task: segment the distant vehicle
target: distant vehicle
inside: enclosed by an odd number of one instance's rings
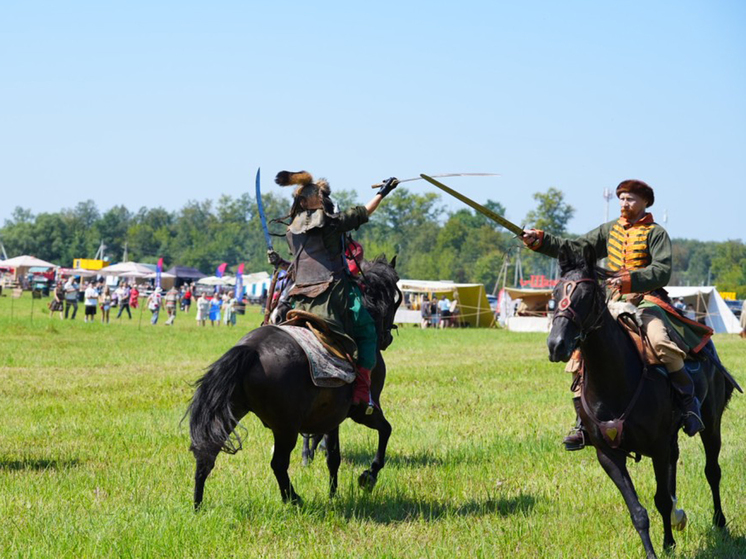
[[[740,319],[742,309],[743,301],[741,300],[725,300],[726,304],[736,317]]]
[[[488,294],[487,297],[490,307],[491,308],[493,313],[497,312],[498,299],[495,295]]]

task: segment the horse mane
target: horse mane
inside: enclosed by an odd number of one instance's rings
[[[361,265],[363,290],[363,304],[377,324],[384,317],[397,290],[398,275],[395,269],[387,259],[385,255],[380,255],[371,261],[363,261]]]

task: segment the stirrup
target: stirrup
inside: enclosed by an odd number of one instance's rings
[[[562,441],[565,446],[565,451],[574,451],[584,449],[586,445],[586,434],[583,428],[573,428]]]
[[[690,437],[692,437],[705,429],[704,423],[700,416],[696,413],[692,411],[684,413],[683,420],[683,429],[685,433]],[[690,426],[689,419],[690,417],[696,419],[697,423],[694,430],[686,428]]]

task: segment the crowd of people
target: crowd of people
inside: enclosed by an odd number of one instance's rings
[[[132,320],[132,309],[138,309],[141,295],[139,287],[124,280],[113,289],[104,280],[93,280],[81,283],[77,277],[72,276],[64,280],[57,281],[49,305],[50,318],[57,314],[61,320],[75,320],[81,301],[84,307],[84,323],[94,322],[99,314],[101,322],[107,325],[110,321],[112,309],[116,309],[116,319],[121,319],[125,312],[128,319]],[[178,311],[189,314],[193,298],[197,308],[196,319],[199,325],[204,326],[209,322],[213,326],[222,324],[235,327],[237,315],[242,304],[232,292],[203,293],[195,297],[194,284],[184,284],[180,288],[172,287],[165,291],[160,287],[153,288],[147,296],[145,304],[151,314],[150,321],[153,326],[157,324],[163,310],[166,312],[166,325],[174,325]]]
[[[458,297],[455,293],[453,300],[449,300],[447,295],[442,295],[439,300],[434,294],[431,301],[428,295],[424,295],[420,306],[421,316],[421,328],[425,329],[430,327],[435,328],[461,327],[461,322],[459,312],[459,306]]]

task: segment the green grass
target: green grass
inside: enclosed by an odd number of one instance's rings
[[[207,483],[203,510],[196,515],[191,509],[193,465],[186,423],[179,424],[192,393],[191,383],[244,333],[259,323],[260,315],[252,308],[235,329],[198,327],[192,315],[179,315],[174,327],[127,320],[83,325],[81,309],[75,322],[50,319],[37,300],[32,318],[29,298],[15,301],[11,321],[9,297],[0,297],[0,557],[417,557],[622,558],[643,556],[642,548],[619,493],[597,464],[593,451],[563,452],[559,441],[573,420],[567,374],[546,359],[545,336],[482,330],[423,331],[404,327],[386,357],[390,372],[382,404],[394,428],[385,469],[371,495],[357,489],[356,478],[372,461],[377,435],[348,421],[341,428],[342,460],[338,498],[329,502],[324,459],[302,468],[298,446],[289,473],[305,504],[300,508],[283,505],[269,463],[273,438],[253,415],[244,419],[247,435],[244,450],[235,456],[221,455]],[[746,398],[736,394],[725,417],[722,492],[731,535],[727,538],[711,528],[712,502],[703,474],[704,454],[698,441],[681,438],[679,497],[691,523],[677,538],[676,558],[746,557],[746,440]],[[650,515],[652,539],[661,554],[662,524],[653,503],[655,484],[650,460],[629,466],[639,494]],[[717,336],[716,343],[724,360],[738,379],[746,385],[746,343],[734,336]]]

